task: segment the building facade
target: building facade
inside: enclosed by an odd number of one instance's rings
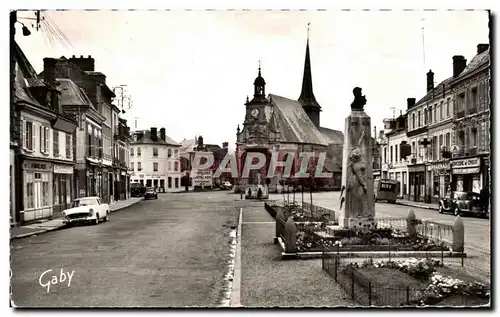
[[[452,126],[452,142],[451,151],[453,156],[451,160],[452,189],[459,191],[471,191],[479,193],[484,188],[490,188],[490,152],[490,80],[491,74],[490,49],[488,44],[478,44],[477,53],[464,70],[454,77],[450,84],[454,101],[454,106]]]
[[[386,134],[387,144],[384,151],[385,157],[384,163],[386,164],[385,172],[388,179],[396,180],[398,183],[397,194],[398,198],[406,198],[408,194],[408,158],[402,155],[402,145],[408,142],[406,122],[406,116],[402,114],[396,119],[383,120],[390,125],[386,127]]]
[[[165,128],[161,128],[158,135],[157,128],[153,127],[149,130],[134,131],[132,134],[132,140],[130,144],[130,167],[132,171],[131,177],[131,181],[140,183],[147,187],[153,187],[159,190],[159,192],[178,192],[183,190],[181,186],[180,149],[181,145],[176,142],[166,135]]]
[[[73,195],[71,183],[73,178],[73,135],[77,123],[69,117],[63,114],[60,104],[60,93],[52,77],[40,78],[35,71],[18,45],[14,43],[13,52],[15,63],[15,77],[14,81],[15,93],[13,97],[17,114],[15,122],[19,132],[16,138],[19,144],[15,156],[15,177],[17,185],[15,189],[15,210],[13,222],[21,224],[39,219],[48,218],[71,203]]]

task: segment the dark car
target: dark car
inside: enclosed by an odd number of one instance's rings
[[[155,188],[151,187],[146,188],[144,198],[145,199],[158,199],[158,194]]]
[[[131,183],[130,186],[131,193],[131,197],[140,197],[144,196],[145,192],[145,186],[140,183]]]
[[[473,192],[463,192],[455,191],[450,196],[440,200],[439,203],[439,213],[447,212],[462,216],[469,215],[475,215],[483,217],[488,217],[488,212],[487,208],[483,204],[480,194]]]

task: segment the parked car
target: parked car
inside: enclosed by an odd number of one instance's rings
[[[233,186],[229,181],[226,181],[222,183],[220,187],[221,190],[230,190],[234,187]]]
[[[150,199],[158,199],[158,194],[155,188],[151,187],[147,187],[145,191],[144,198],[145,200]]]
[[[92,223],[96,225],[101,221],[108,221],[110,212],[109,205],[101,202],[101,199],[98,197],[92,196],[94,197],[84,197],[75,199],[72,203],[69,209],[67,209],[62,212],[65,217],[63,223],[70,225],[76,223]]]
[[[131,183],[130,185],[131,193],[131,197],[140,197],[144,196],[146,187],[140,183]]]
[[[463,192],[455,191],[449,196],[439,200],[439,213],[443,213],[445,212],[463,216],[468,215],[475,215],[483,217],[488,217],[488,212],[482,202],[480,194],[473,192]]]

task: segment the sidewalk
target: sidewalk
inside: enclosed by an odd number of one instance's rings
[[[24,226],[18,227],[14,227],[10,229],[10,240],[18,239],[35,235],[64,228],[63,218],[59,218],[39,223],[36,223]],[[142,197],[135,197],[127,200],[123,200],[110,204],[110,212],[115,212],[122,209],[130,206],[142,200]]]
[[[408,206],[412,207],[419,208],[434,210],[438,210],[438,204],[436,203],[431,203],[417,202],[401,199],[397,199],[396,202],[396,204]]]
[[[281,260],[281,249],[273,243],[273,236],[275,229],[275,223],[273,219],[263,207],[244,207],[243,212],[241,232],[241,285],[239,285],[239,305],[246,307],[333,307],[337,306],[345,307],[353,304],[343,296],[343,292],[330,276],[322,270],[321,259],[303,260]]]

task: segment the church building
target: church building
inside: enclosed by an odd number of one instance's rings
[[[314,188],[319,189],[338,190],[341,186],[342,164],[342,153],[344,137],[342,132],[320,126],[320,117],[321,107],[314,95],[311,71],[311,65],[309,49],[309,38],[307,40],[301,96],[296,100],[272,94],[266,97],[265,90],[266,83],[263,77],[259,66],[258,75],[254,82],[254,93],[252,101],[247,98],[245,105],[246,112],[242,130],[238,124],[236,152],[241,173],[248,152],[262,152],[267,158],[265,166],[260,170],[256,171],[252,170],[247,177],[241,177],[235,181],[236,190],[246,190],[254,186],[255,188],[268,180],[269,184],[269,192],[277,192],[281,187],[280,182],[283,178],[281,174],[285,168],[276,168],[277,172],[267,180],[267,175],[272,153],[277,152],[281,154],[277,161],[286,161],[289,152],[295,157],[291,172],[300,170],[299,152],[314,152],[316,156],[309,161],[313,162],[319,158],[320,153],[326,153],[323,171],[332,174],[332,178],[314,178]],[[256,192],[253,188],[249,190]]]

